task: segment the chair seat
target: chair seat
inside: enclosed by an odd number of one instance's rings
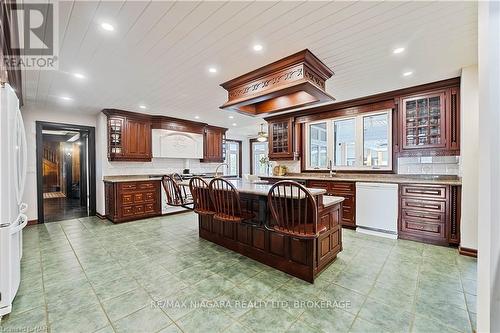
[[[206,210],[200,209],[194,209],[194,212],[201,215],[213,215],[216,213],[213,211]]]
[[[277,225],[273,226],[274,231],[284,234],[300,238],[315,238],[318,236],[314,232],[313,224],[304,224],[291,228],[286,228],[278,226]],[[327,227],[324,225],[318,224],[317,228],[318,234],[323,232],[327,230]]]
[[[218,213],[214,214],[213,218],[216,220],[222,221],[223,222],[240,223],[240,222],[254,218],[256,216],[252,213],[242,212],[241,216],[235,216],[227,214],[222,213]]]

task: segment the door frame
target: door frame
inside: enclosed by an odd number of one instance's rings
[[[239,150],[238,155],[238,177],[242,178],[242,140],[229,139],[225,139],[226,145],[226,157],[227,155],[227,142],[234,142],[238,143],[239,148],[237,149]]]
[[[260,142],[256,139],[258,138],[253,138],[249,139],[249,145],[250,163],[250,174],[254,175],[254,169],[253,152],[253,143],[263,143],[265,142]],[[267,143],[268,145],[268,141],[264,143]],[[269,155],[269,150],[268,153]]]
[[[40,121],[36,121],[36,160],[37,194],[37,199],[38,223],[44,223],[43,186],[43,137],[42,132],[44,129],[67,130],[75,130],[80,132],[85,131],[88,133],[88,162],[89,160],[88,177],[89,200],[88,213],[90,217],[96,215],[96,169],[95,158],[96,154],[95,149],[95,127],[69,124]]]

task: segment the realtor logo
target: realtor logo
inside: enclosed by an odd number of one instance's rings
[[[57,0],[54,3],[40,2],[34,1],[25,1],[22,3],[14,3],[8,8],[10,11],[7,15],[10,19],[10,31],[11,35],[10,42],[12,51],[14,55],[10,55],[4,58],[4,64],[8,67],[20,67],[27,70],[34,69],[38,70],[43,69],[57,69],[58,49],[58,13]],[[17,37],[15,26],[17,23]]]

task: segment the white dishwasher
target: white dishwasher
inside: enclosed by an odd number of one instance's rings
[[[356,220],[357,232],[365,233],[395,239],[397,238],[398,222],[398,184],[382,183],[376,183],[356,182]]]

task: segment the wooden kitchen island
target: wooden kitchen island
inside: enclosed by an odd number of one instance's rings
[[[255,217],[242,223],[232,223],[216,221],[209,215],[199,215],[199,233],[200,237],[306,281],[313,283],[316,276],[331,263],[342,249],[342,239],[340,223],[342,212],[341,208],[344,198],[340,197],[324,196],[325,190],[321,189],[308,189],[315,197],[318,210],[318,223],[327,227],[316,239],[301,239],[284,235],[265,228],[265,223],[270,217],[270,213],[267,208],[267,196],[271,185],[250,183],[239,180],[232,180],[231,182],[239,192],[242,210],[253,213]],[[189,182],[185,181],[181,184],[187,186]]]

